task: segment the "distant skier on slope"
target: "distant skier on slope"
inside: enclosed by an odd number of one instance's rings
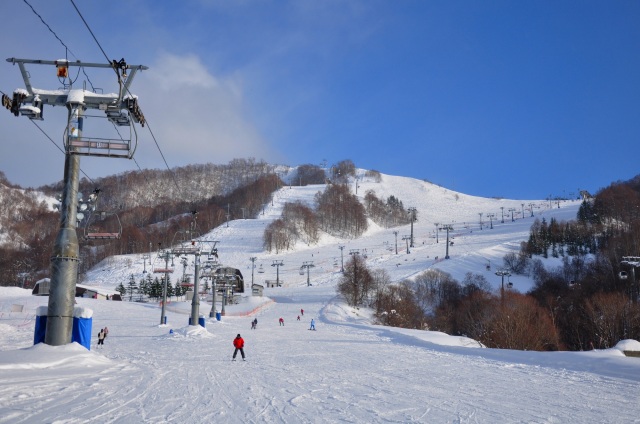
[[[233,344],[235,348],[232,359],[234,362],[238,352],[239,351],[240,351],[243,361],[245,360],[245,354],[243,349],[244,345],[244,341],[240,334],[237,334],[237,337],[233,340]]]
[[[304,316],[304,310],[302,309],[300,310],[301,316]]]
[[[97,346],[99,347],[100,345],[104,346],[104,340],[106,336],[103,329],[102,328],[98,334],[98,342]]]
[[[281,316],[281,318],[279,318],[279,324],[280,326],[284,326],[284,320]]]
[[[309,331],[310,330],[315,330],[313,331],[317,330],[315,328],[315,322],[313,318],[312,319],[310,325]]]

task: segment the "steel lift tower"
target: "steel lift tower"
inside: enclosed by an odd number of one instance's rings
[[[45,338],[45,343],[54,346],[71,343],[72,335],[74,302],[79,258],[78,238],[76,233],[80,156],[94,156],[132,159],[137,143],[133,122],[145,125],[145,119],[138,105],[137,97],[130,94],[129,88],[137,71],[149,69],[141,65],[128,65],[123,59],[109,64],[74,62],[63,60],[52,61],[9,58],[7,62],[18,65],[25,84],[25,89],[15,89],[12,100],[4,95],[2,102],[16,116],[22,115],[34,120],[43,120],[43,106],[62,106],[68,108],[68,118],[64,138],[65,163],[64,172],[64,184],[61,202],[60,228],[53,249],[51,260],[51,281]],[[72,81],[69,77],[69,67],[88,68],[109,68],[116,72],[119,88],[117,94],[102,94],[73,87]],[[105,113],[108,120],[118,127],[130,127],[129,138],[110,139],[85,137],[83,133],[83,114],[88,109],[100,110]],[[45,90],[33,87],[26,69],[27,65],[55,65],[57,78],[63,81],[63,89]]]

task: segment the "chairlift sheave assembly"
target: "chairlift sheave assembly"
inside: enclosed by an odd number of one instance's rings
[[[131,159],[137,147],[137,137],[134,122],[143,126],[147,123],[139,105],[137,96],[130,93],[129,88],[137,72],[148,69],[145,65],[129,65],[123,60],[112,63],[91,63],[61,59],[54,61],[11,58],[6,61],[19,66],[26,88],[15,90],[11,99],[6,95],[2,95],[2,104],[10,109],[15,116],[25,116],[32,120],[43,120],[43,106],[60,106],[69,107],[69,117],[64,139],[66,154],[123,158]],[[69,79],[62,90],[45,90],[34,87],[31,82],[31,77],[26,67],[36,65],[54,65],[56,69],[56,76],[65,80],[69,78],[69,67],[115,69],[118,73],[119,93],[108,94],[87,90],[86,86],[79,88],[73,87],[73,82]],[[118,130],[118,138],[101,138],[89,137],[83,134],[84,112],[88,110],[98,110],[105,113],[105,117],[117,128],[129,126],[129,137],[123,137]]]

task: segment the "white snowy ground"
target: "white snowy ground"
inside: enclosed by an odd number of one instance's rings
[[[617,349],[577,353],[563,352],[549,353],[506,351],[481,348],[472,340],[423,331],[374,327],[343,304],[332,302],[333,291],[326,287],[312,287],[305,290],[287,288],[270,290],[275,302],[267,304],[257,314],[258,330],[249,330],[252,317],[226,316],[219,322],[207,319],[206,328],[185,326],[187,314],[168,312],[168,326],[159,326],[159,310],[155,305],[78,299],[80,305],[94,309],[94,333],[106,325],[111,330],[103,348],[88,351],[76,344],[53,348],[43,344],[32,346],[34,306],[46,303],[46,298],[37,298],[20,289],[1,289],[3,303],[24,304],[29,313],[4,313],[0,319],[0,423],[62,423],[91,422],[148,423],[179,422],[281,423],[328,422],[436,422],[627,423],[639,421],[640,359],[626,357]],[[247,361],[231,362],[232,340],[238,332],[245,338]],[[315,317],[317,331],[308,331],[310,318]],[[306,311],[300,322],[296,318],[301,307]],[[278,326],[279,317],[285,318],[285,327]],[[640,342],[628,342],[638,350]]]
[[[133,423],[193,422],[268,423],[382,422],[529,423],[640,423],[640,359],[625,357],[620,350],[640,350],[638,341],[623,341],[617,348],[587,352],[524,352],[481,348],[476,341],[434,332],[371,326],[367,311],[350,309],[335,297],[336,265],[340,260],[339,245],[344,245],[346,259],[351,249],[360,249],[371,267],[387,269],[394,281],[410,277],[431,267],[441,268],[461,280],[468,271],[485,275],[496,288],[500,282],[493,272],[500,266],[502,256],[527,238],[531,218],[493,222],[494,230],[479,229],[479,212],[500,214],[500,206],[516,209],[531,202],[473,198],[411,179],[383,176],[383,183],[361,182],[359,194],[372,187],[382,199],[393,193],[408,206],[418,207],[419,221],[415,224],[416,246],[408,255],[399,239],[399,255],[395,255],[393,231],[373,228],[359,240],[341,240],[325,237],[318,246],[297,246],[295,251],[271,255],[261,249],[262,228],[278,214],[284,200],[310,201],[321,186],[280,190],[274,203],[259,220],[236,220],[206,236],[219,241],[221,263],[240,268],[250,282],[249,257],[256,256],[266,273],[254,275],[256,282],[276,278],[272,260],[285,262],[279,273],[286,287],[265,290],[265,297],[230,306],[221,322],[206,318],[206,329],[186,326],[191,303],[173,302],[168,307],[168,326],[161,326],[159,305],[79,299],[79,305],[93,309],[93,338],[104,325],[111,330],[103,348],[88,351],[78,345],[52,347],[42,344],[32,347],[35,307],[47,304],[47,298],[30,296],[30,292],[15,288],[0,288],[0,423],[51,423],[102,422]],[[112,289],[132,273],[140,278],[143,267],[141,256],[114,257],[94,269],[83,283]],[[436,259],[444,257],[443,233],[438,244],[433,236],[434,222],[453,223],[456,229],[450,260]],[[574,218],[578,204],[570,203],[549,209],[540,202],[535,216]],[[231,362],[232,340],[238,332],[245,338],[247,361]],[[306,286],[306,276],[298,273],[302,261],[315,261],[311,273],[312,287]],[[525,291],[532,285],[526,276],[510,277],[516,290]],[[212,305],[202,301],[199,311],[207,317]],[[250,330],[250,320],[259,318],[258,330]],[[317,331],[308,330],[310,318],[315,318]],[[11,312],[13,305],[24,305],[24,312]],[[301,308],[306,311],[300,322],[296,318]],[[409,226],[401,228],[399,235],[409,234]],[[281,316],[286,326],[277,325]]]

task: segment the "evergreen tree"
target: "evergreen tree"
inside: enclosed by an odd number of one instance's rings
[[[138,288],[135,281],[133,274],[131,274],[128,285],[127,289],[128,289],[129,296],[129,300],[132,301],[133,295],[135,293],[138,291]]]
[[[170,299],[175,294],[174,287],[171,285],[170,280],[167,283],[167,299]]]
[[[153,281],[150,289],[149,296],[153,299],[159,299],[162,295],[162,286],[157,276]]]
[[[122,298],[124,298],[125,294],[126,294],[127,290],[123,283],[121,282],[115,289],[116,291],[120,293]]]
[[[180,279],[177,279],[174,288],[174,292],[177,299],[183,295],[183,293]]]

